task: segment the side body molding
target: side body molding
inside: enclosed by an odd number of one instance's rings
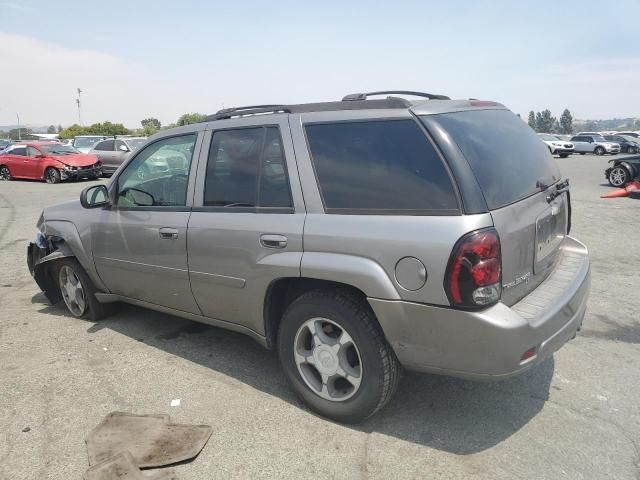
[[[400,296],[384,269],[376,262],[367,258],[343,254],[312,252],[305,252],[302,257],[301,270],[302,277],[314,278],[348,284],[360,289],[368,297],[390,300],[399,300]]]

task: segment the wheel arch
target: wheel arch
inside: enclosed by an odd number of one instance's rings
[[[49,254],[41,258],[34,266],[34,276],[37,266],[51,263],[63,258],[74,257],[87,274],[95,286],[97,290],[109,293],[109,291],[100,278],[95,267],[92,254],[85,246],[74,223],[69,221],[55,220],[45,220],[45,235],[50,241],[51,248]]]
[[[361,300],[364,304],[368,305],[367,296],[362,290],[352,285],[346,283],[316,278],[306,277],[284,277],[272,281],[266,291],[264,301],[264,310],[263,314],[265,335],[268,348],[272,348],[276,345],[277,339],[277,334],[281,318],[290,304],[301,295],[312,290],[341,290],[350,295]]]

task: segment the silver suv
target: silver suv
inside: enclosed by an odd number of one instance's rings
[[[107,185],[92,185],[83,191],[79,200],[46,208],[40,216],[36,241],[29,246],[28,263],[36,281],[51,302],[63,300],[72,315],[98,320],[115,301],[129,303],[248,334],[266,347],[276,349],[293,388],[315,412],[340,421],[355,422],[371,416],[387,403],[397,387],[401,368],[475,379],[501,379],[523,372],[549,356],[577,333],[586,310],[591,265],[585,245],[570,236],[571,207],[569,188],[545,146],[525,123],[499,103],[408,92],[375,92],[391,96],[370,100],[371,94],[353,94],[338,102],[225,109],[199,123],[161,132],[128,159]],[[164,170],[144,169],[159,159],[173,159]],[[405,100],[408,93],[422,98],[418,101]]]

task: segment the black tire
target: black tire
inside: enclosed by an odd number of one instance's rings
[[[627,153],[630,154],[634,154],[638,153],[638,148],[636,147],[630,147],[627,149]]]
[[[56,184],[60,182],[61,180],[61,176],[59,170],[53,167],[50,167],[46,169],[45,174],[45,182],[49,184]]]
[[[56,262],[56,267],[53,272],[57,287],[61,290],[62,302],[69,313],[77,318],[84,318],[93,321],[98,321],[112,314],[115,309],[115,304],[102,304],[96,299],[95,294],[98,291],[89,277],[81,265],[75,258],[69,257],[60,260]],[[75,312],[67,305],[62,292],[60,281],[60,272],[65,266],[70,268],[79,280],[85,293],[86,306],[83,311],[79,314]]]
[[[303,294],[291,303],[284,314],[279,327],[278,338],[278,351],[281,364],[294,390],[312,410],[323,416],[340,422],[351,423],[360,422],[370,417],[386,405],[396,391],[400,377],[401,367],[392,349],[384,337],[383,333],[368,304],[355,296],[340,290],[314,290]],[[357,347],[361,362],[362,378],[359,387],[351,397],[342,401],[333,401],[321,397],[310,388],[302,377],[294,358],[295,339],[298,331],[306,321],[315,318],[329,319],[348,332]]]
[[[11,181],[13,178],[11,174],[10,170],[6,165],[5,167],[4,165],[0,167],[0,181]]]
[[[568,154],[560,154],[559,157],[562,158],[566,158],[570,155]]]
[[[631,178],[629,171],[622,165],[615,165],[609,173],[608,178],[609,183],[611,186],[621,188],[629,182]]]
[[[580,155],[584,155],[587,153],[585,152],[579,152]]]
[[[606,152],[604,148],[600,146],[597,146],[594,151],[595,155],[601,156],[605,154]]]

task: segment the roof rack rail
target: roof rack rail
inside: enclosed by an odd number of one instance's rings
[[[443,95],[412,91],[394,90],[388,91],[381,91],[365,93],[360,93],[350,94],[343,97],[342,101],[352,101],[367,100],[367,96],[382,95],[408,95],[421,97],[430,99],[431,100],[450,100],[450,97]]]
[[[204,121],[209,121],[223,119],[228,119],[237,116],[260,114],[267,113],[291,113],[287,106],[279,104],[267,105],[255,105],[222,109],[212,115],[205,117]]]

